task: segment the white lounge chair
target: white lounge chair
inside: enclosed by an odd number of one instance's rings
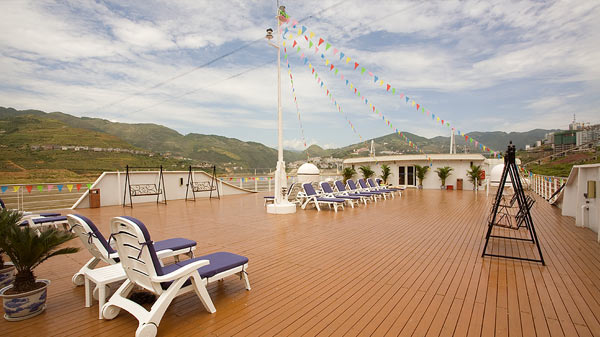
[[[244,278],[247,290],[251,290],[247,275],[248,259],[242,256],[225,252],[215,253],[187,260],[171,265],[163,267],[160,263],[154,245],[144,224],[132,217],[116,217],[111,220],[111,232],[116,244],[116,249],[128,279],[119,288],[102,309],[102,316],[106,319],[114,319],[122,308],[138,318],[139,323],[135,336],[155,336],[161,320],[174,297],[194,290],[207,310],[213,314],[216,310],[205,286],[209,283],[231,275],[238,274]],[[157,295],[157,299],[149,311],[140,305],[126,298],[136,285]]]
[[[344,199],[354,209],[354,204],[359,205],[362,200],[366,204],[366,198],[359,196],[351,196],[339,193],[334,192],[334,191],[328,182],[324,181],[320,183],[321,189],[323,193],[322,195],[323,197]]]
[[[306,195],[306,199],[302,205],[302,209],[305,209],[308,204],[312,202],[314,204],[318,211],[320,211],[320,205],[325,205],[329,206],[329,208],[333,207],[336,213],[339,206],[344,210],[345,199],[337,198],[330,198],[324,197],[317,193],[311,183],[305,183],[302,185]]]
[[[81,240],[84,246],[90,253],[93,257],[72,277],[73,284],[79,286],[84,284],[84,274],[86,270],[94,269],[101,261],[109,265],[115,264],[119,262],[118,254],[110,245],[94,223],[88,218],[82,215],[74,214],[68,214],[67,218],[71,231],[75,233]],[[178,255],[185,254],[189,256],[189,258],[193,258],[193,252],[196,248],[196,241],[180,238],[174,238],[153,243],[160,259],[173,256],[178,262]]]

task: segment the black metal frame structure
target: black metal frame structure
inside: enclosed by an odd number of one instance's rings
[[[530,210],[535,200],[527,197],[523,189],[515,159],[515,154],[516,150],[511,140],[504,158],[504,168],[492,210],[491,217],[488,224],[488,228],[485,240],[486,240],[481,257],[487,256],[498,257],[535,262],[541,262],[543,266],[545,263],[531,214]],[[516,196],[519,209],[518,214],[518,224],[516,228],[508,227],[518,231],[522,226],[528,230],[529,238],[524,238],[494,235],[492,233],[494,226],[498,226],[496,220],[501,202],[504,189],[509,174],[514,192]],[[503,255],[487,253],[487,248],[490,238],[497,238],[511,240],[529,241],[536,244],[540,259],[534,259],[517,256]]]
[[[126,178],[125,183],[123,203],[123,207],[127,206],[133,208],[132,197],[144,196],[148,196],[157,195],[157,204],[160,203],[160,196],[163,195],[163,202],[161,203],[167,204],[167,201],[165,185],[163,173],[163,166],[161,165],[158,167],[143,167],[141,166],[137,167],[126,165]],[[131,184],[130,169],[159,169],[158,186],[157,188],[155,184]],[[133,190],[132,186],[138,186],[142,187],[146,185],[155,187],[151,189],[146,188],[134,189]],[[129,206],[126,202],[127,198],[127,194],[129,194]]]
[[[197,189],[194,182],[193,177],[193,169],[200,169],[208,167],[206,166],[200,166],[194,167],[190,165],[188,171],[188,178],[186,186],[186,195],[185,200],[191,200],[195,201],[196,199],[195,192],[210,192],[209,199],[213,198],[212,195],[213,190],[216,190],[217,194],[217,199],[220,199],[220,195],[219,186],[217,182],[216,171],[216,165],[211,165],[212,171],[211,180],[209,189]],[[192,193],[193,199],[188,199],[190,188]]]

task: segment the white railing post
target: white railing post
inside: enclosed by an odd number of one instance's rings
[[[243,188],[243,178],[239,178],[239,187],[242,188]]]
[[[271,180],[269,177],[268,182],[268,190],[270,193],[271,189]]]
[[[258,182],[257,177],[254,177],[254,182],[255,192],[259,191],[258,190]]]

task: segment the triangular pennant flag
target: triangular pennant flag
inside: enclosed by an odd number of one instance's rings
[[[89,183],[85,185],[88,187],[86,188],[91,189],[92,185],[93,184]]]
[[[329,63],[329,61],[327,58],[326,60],[326,65],[330,64]],[[322,57],[323,59],[323,54],[321,55]]]
[[[338,73],[338,68],[336,68],[335,73],[336,76]],[[333,66],[333,65],[332,64],[332,66]]]
[[[389,91],[391,87],[391,85],[389,84],[387,84],[387,90],[385,91]]]
[[[33,186],[29,185],[27,185],[26,188],[29,193],[31,193]]]
[[[366,70],[363,66],[361,69],[361,74],[364,74]]]
[[[305,34],[303,33],[308,29],[304,26],[302,26],[301,30],[302,28],[301,34]]]
[[[416,104],[416,108],[418,111],[419,107],[419,104]]]
[[[331,44],[330,43],[326,43],[326,52],[331,46]]]
[[[346,58],[346,63],[348,64],[350,62],[351,58],[349,57]]]
[[[324,54],[321,54],[321,58],[324,59],[325,59]],[[327,61],[328,63],[328,60]]]
[[[39,192],[42,192],[43,190],[43,186],[42,185],[38,185],[36,186]]]
[[[0,189],[2,192],[3,193],[5,193],[7,191],[8,187],[9,186],[1,186]]]
[[[374,76],[374,82],[376,83],[378,79],[378,76]]]
[[[342,60],[345,54],[342,52],[340,52],[340,60]]]
[[[47,190],[50,191],[54,188],[54,185],[50,185],[52,184],[48,185],[47,186]]]
[[[356,70],[359,65],[359,64],[355,62],[354,66],[354,70]]]
[[[409,99],[408,95],[406,98],[406,103],[408,103]]]
[[[330,71],[333,70],[334,66],[332,63],[330,66]]]
[[[62,183],[61,185],[57,185],[57,187],[60,193],[61,190],[62,192],[63,187]]]
[[[334,47],[333,54],[336,55],[339,51],[339,50],[335,48]]]
[[[20,186],[13,186],[13,190],[14,192],[18,192],[20,188]]]
[[[76,184],[76,187],[77,191],[81,191],[80,190],[82,186],[82,184],[78,184],[80,183]]]
[[[318,44],[319,47],[324,41],[322,38],[320,38]]]
[[[312,39],[315,35],[315,33],[314,32],[310,32],[309,37],[310,35],[310,39]]]
[[[292,48],[293,48],[297,45],[297,41],[295,40],[294,39],[293,44]]]
[[[309,43],[309,48],[312,48],[313,44],[313,43],[311,40]]]
[[[67,188],[69,191],[70,193],[72,191],[73,187],[73,185],[72,184],[68,184],[67,187]]]

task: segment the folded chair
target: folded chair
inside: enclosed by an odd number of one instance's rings
[[[379,198],[384,198],[385,200],[385,195],[383,192],[375,191],[370,191],[370,189],[366,189],[357,187],[356,183],[351,179],[347,179],[347,185],[350,191],[356,192],[359,193],[369,194],[373,195],[374,199]]]
[[[394,199],[394,192],[397,192],[397,190],[376,184],[375,183],[372,179],[373,178],[370,178],[365,181],[363,180],[365,183],[365,185],[375,191],[379,191],[390,194]]]
[[[246,290],[250,290],[247,274],[248,258],[225,252],[219,252],[187,260],[165,267],[161,266],[154,244],[150,237],[145,225],[135,218],[125,216],[113,218],[111,222],[111,234],[116,243],[116,249],[128,279],[121,286],[102,308],[102,314],[105,319],[114,319],[122,308],[135,316],[140,321],[135,336],[155,336],[161,320],[163,316],[174,297],[193,291],[197,294],[206,310],[212,313],[216,311],[206,287],[208,283],[219,280],[231,275],[238,274],[245,279]],[[140,305],[127,298],[135,285],[157,295],[157,299],[149,311]]]
[[[75,233],[93,257],[72,277],[73,284],[79,286],[84,284],[84,274],[86,270],[94,269],[101,261],[110,265],[118,263],[120,261],[117,253],[110,245],[94,223],[88,218],[82,215],[74,214],[67,215],[71,231]],[[196,248],[196,242],[194,241],[182,238],[173,238],[156,242],[155,241],[154,246],[160,259],[173,256],[177,262],[179,254],[186,254],[193,259],[193,252]]]
[[[339,194],[338,195],[360,196],[362,201],[363,200],[366,205],[366,201],[371,200],[375,201],[376,203],[376,195],[371,193],[362,193],[355,191],[350,191],[346,189],[345,185],[342,181],[338,180],[337,179],[334,183],[334,184]]]
[[[328,182],[321,182],[320,185],[323,192],[323,197],[345,199],[348,204],[353,208],[355,203],[359,205],[363,198],[359,196],[351,196],[339,194],[336,194],[333,190]],[[366,200],[364,200],[365,205],[366,204]]]
[[[305,183],[302,185],[306,195],[306,199],[302,206],[302,209],[305,209],[308,204],[312,202],[314,204],[318,211],[320,211],[320,205],[326,205],[330,208],[333,207],[336,213],[339,206],[344,210],[345,199],[337,198],[332,198],[324,197],[318,194],[315,190],[311,183]]]
[[[264,199],[264,206],[274,203],[275,197],[273,196],[265,196]],[[295,183],[292,183],[289,187],[287,191],[288,199],[290,202],[294,202],[294,200],[289,200],[289,198],[291,195],[293,188],[294,190]]]
[[[402,196],[402,191],[406,190],[405,189],[404,187],[392,187],[389,185],[386,186],[383,182],[383,179],[379,178],[375,179],[375,183],[377,183],[377,186],[382,186],[393,191],[397,191],[399,193],[398,195]],[[368,183],[371,184],[371,182]]]

